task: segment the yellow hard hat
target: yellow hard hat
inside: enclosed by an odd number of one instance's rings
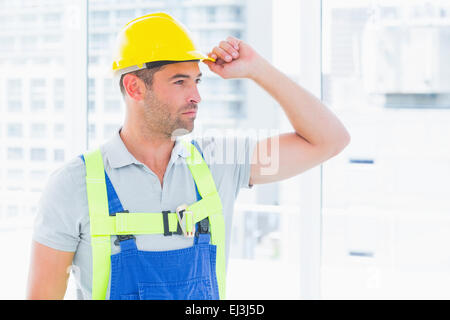
[[[189,33],[183,25],[168,14],[161,12],[146,15],[135,19],[127,23],[118,34],[116,45],[114,61],[112,68],[113,72],[129,70],[129,71],[150,67],[151,63],[162,64],[175,61],[207,60],[216,61],[197,50]]]

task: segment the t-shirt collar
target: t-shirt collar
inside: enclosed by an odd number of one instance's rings
[[[129,152],[120,136],[121,127],[115,133],[113,137],[106,143],[105,148],[105,153],[111,167],[114,168],[118,168],[126,166],[132,164],[143,164],[139,161]],[[190,151],[185,147],[181,141],[180,137],[177,137],[174,146],[172,150],[170,162],[175,161],[179,157],[186,158],[190,156]]]

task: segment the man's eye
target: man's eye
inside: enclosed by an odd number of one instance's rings
[[[175,84],[179,84],[180,85],[184,83],[184,80],[179,80],[173,83]],[[201,79],[197,79],[196,82],[197,84],[201,82]]]

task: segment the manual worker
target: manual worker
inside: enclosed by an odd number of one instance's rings
[[[224,39],[206,55],[197,50],[187,29],[170,15],[161,12],[146,15],[131,21],[120,31],[112,69],[119,79],[119,86],[126,105],[126,116],[123,124],[110,140],[98,148],[75,158],[52,174],[40,199],[34,227],[27,295],[29,299],[64,299],[70,269],[76,278],[78,299],[112,299],[116,300],[153,299],[226,299],[226,269],[233,207],[240,188],[279,181],[299,174],[322,163],[341,152],[350,142],[349,133],[335,115],[316,98],[269,63],[247,43],[234,37]],[[199,67],[200,61],[223,79],[250,78],[277,101],[292,125],[292,132],[259,140],[244,139],[245,161],[217,163],[211,160],[225,144],[217,143],[218,136],[207,139],[184,139],[192,131],[201,100],[197,86],[202,76]],[[264,170],[275,162],[277,171]],[[267,158],[259,158],[259,150],[265,150]],[[238,153],[233,159],[242,158]],[[260,106],[262,114],[266,106]]]

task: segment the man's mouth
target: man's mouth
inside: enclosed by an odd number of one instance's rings
[[[197,112],[197,110],[193,109],[194,110],[191,110],[181,113],[185,115],[195,116]]]

